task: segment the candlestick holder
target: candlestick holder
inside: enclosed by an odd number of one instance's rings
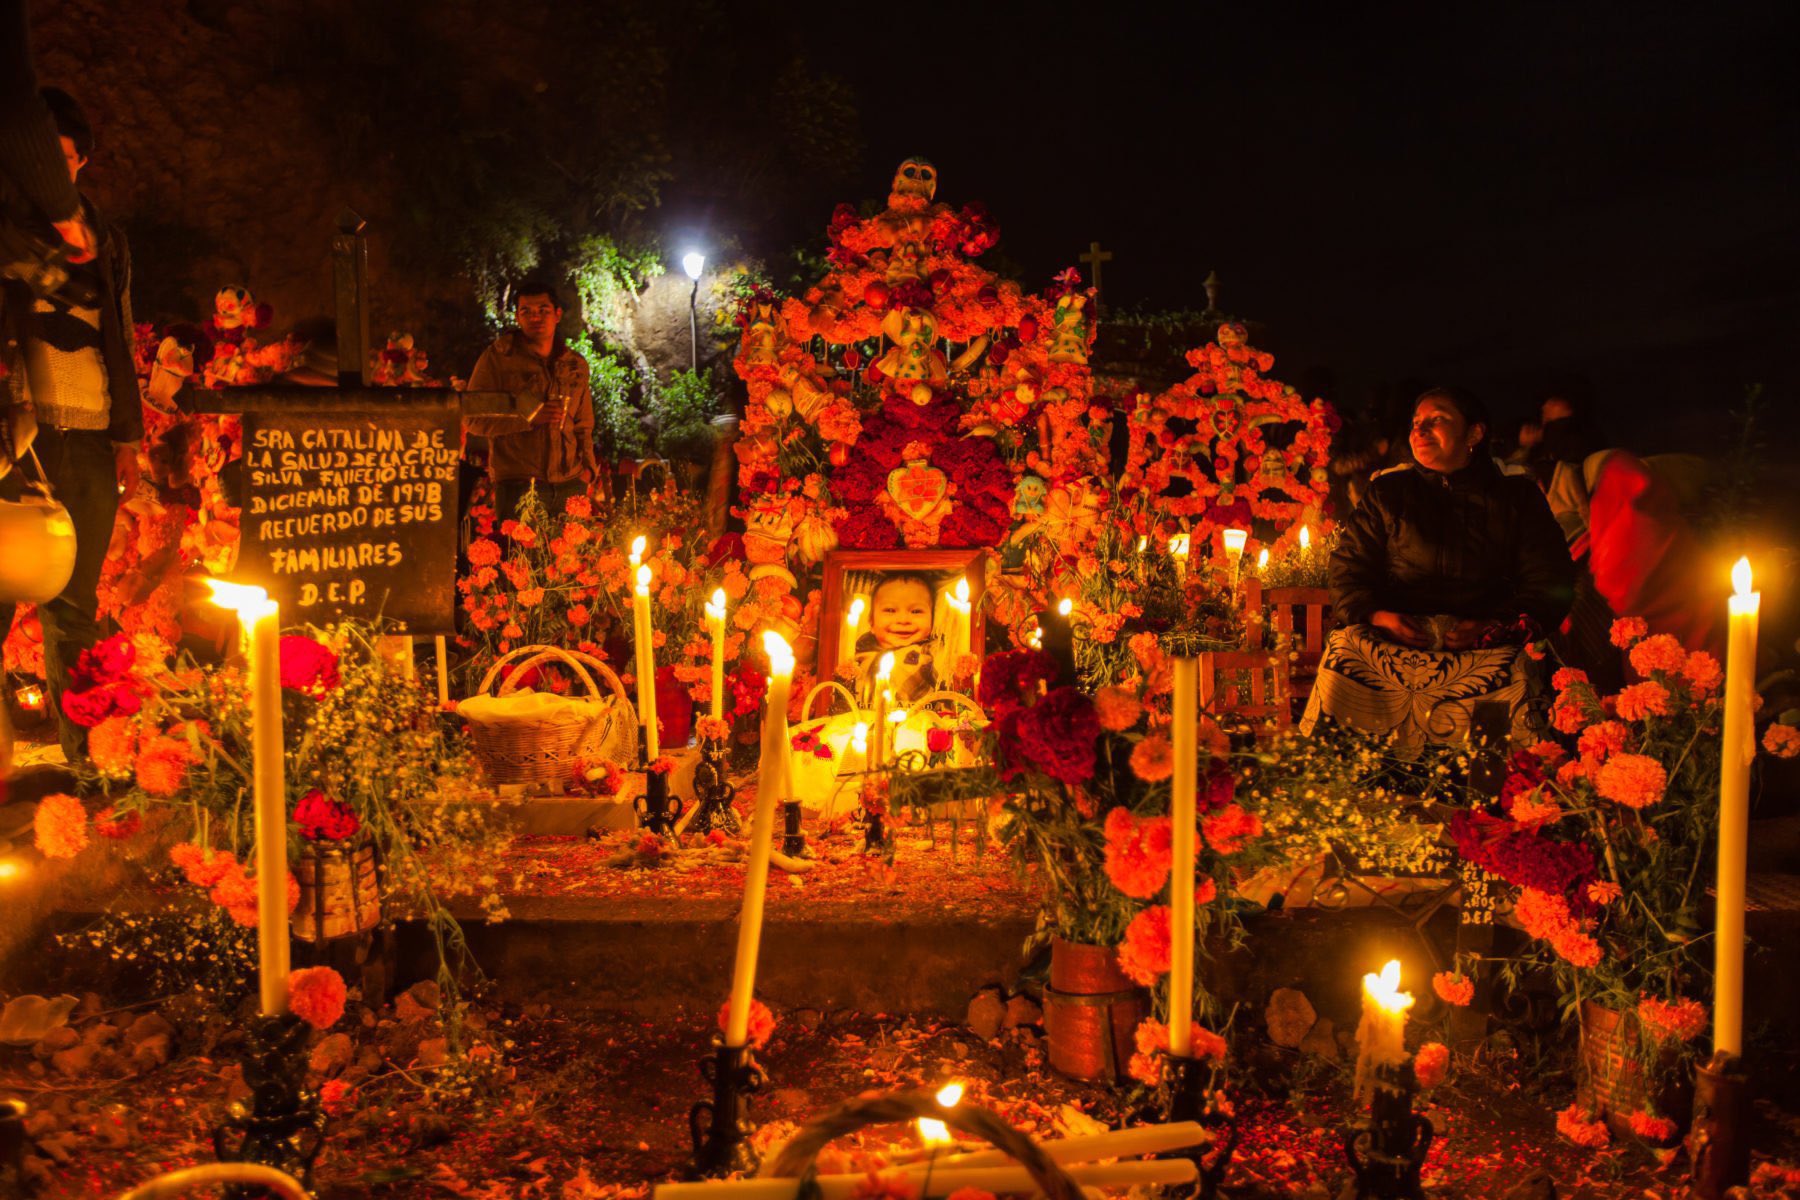
[[[714,1036],[712,1055],[699,1061],[698,1068],[704,1080],[712,1086],[712,1099],[697,1102],[690,1111],[689,1120],[694,1152],[683,1173],[686,1179],[719,1178],[735,1172],[750,1173],[758,1167],[758,1159],[750,1140],[754,1127],[749,1114],[749,1098],[765,1086],[767,1078],[748,1045],[735,1047],[725,1045],[721,1036]]]
[[[782,845],[782,853],[790,857],[803,857],[807,851],[807,842],[802,825],[802,806],[798,800],[789,800],[783,803],[784,833]]]
[[[1382,1063],[1372,1066],[1373,1088],[1369,1117],[1353,1120],[1345,1130],[1345,1150],[1354,1174],[1354,1200],[1425,1200],[1420,1177],[1425,1156],[1434,1137],[1432,1122],[1412,1111],[1418,1085],[1411,1056],[1397,1063]]]
[[[640,725],[639,745],[646,748],[637,767],[645,776],[645,791],[634,803],[640,828],[663,837],[672,834],[680,814],[681,804],[670,796],[668,772],[657,770],[647,755],[647,742],[643,734],[644,727]]]
[[[1719,1050],[1710,1062],[1697,1065],[1694,1114],[1687,1141],[1691,1164],[1690,1178],[1695,1194],[1705,1200],[1721,1200],[1730,1189],[1749,1183],[1751,1100],[1750,1082],[1742,1059]]]
[[[731,834],[740,832],[740,820],[733,806],[736,787],[728,782],[726,768],[727,747],[721,739],[706,738],[700,742],[700,758],[694,774],[695,810],[687,825],[689,831],[703,835],[715,829]]]
[[[213,1131],[215,1155],[222,1162],[255,1163],[281,1170],[298,1179],[310,1190],[312,1167],[323,1146],[326,1117],[319,1105],[317,1093],[306,1087],[308,1025],[289,1012],[276,1016],[260,1015],[252,1020],[241,1062],[244,1081],[253,1089],[249,1102],[235,1102],[226,1121]],[[239,1200],[266,1194],[263,1189],[246,1185],[227,1188],[227,1194]]]
[[[1222,1113],[1211,1103],[1215,1073],[1210,1060],[1170,1055],[1165,1060],[1165,1100],[1162,1119],[1168,1122],[1195,1122],[1206,1128],[1211,1136],[1205,1143],[1171,1152],[1167,1157],[1185,1157],[1193,1161],[1198,1172],[1192,1195],[1198,1200],[1214,1200],[1237,1146],[1241,1131],[1236,1121]]]

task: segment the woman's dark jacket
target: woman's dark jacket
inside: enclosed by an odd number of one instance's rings
[[[1449,614],[1460,618],[1510,620],[1525,613],[1546,630],[1555,628],[1569,611],[1576,573],[1561,530],[1539,488],[1529,476],[1502,474],[1491,458],[1483,454],[1465,468],[1445,476],[1416,465],[1395,468],[1379,473],[1342,529],[1329,566],[1335,618],[1342,625],[1365,623],[1377,610],[1419,615]]]

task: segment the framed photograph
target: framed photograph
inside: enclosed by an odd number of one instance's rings
[[[984,652],[982,608],[986,560],[983,549],[845,550],[830,552],[824,560],[819,639],[819,679],[838,677],[855,693],[860,706],[872,703],[874,678],[881,658],[890,651],[896,657],[889,684],[898,703],[904,706],[934,691],[951,690],[958,658],[967,653],[979,662]],[[966,604],[959,595],[959,583],[967,582]]]

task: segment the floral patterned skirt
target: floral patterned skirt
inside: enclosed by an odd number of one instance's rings
[[[1515,740],[1524,738],[1537,722],[1529,702],[1535,693],[1530,661],[1520,647],[1506,646],[1458,652],[1411,649],[1385,640],[1369,625],[1352,625],[1330,633],[1300,728],[1310,735],[1323,715],[1366,733],[1391,736],[1401,754],[1414,755],[1428,743],[1459,743],[1467,739],[1471,716],[1479,704],[1497,702],[1509,707]]]

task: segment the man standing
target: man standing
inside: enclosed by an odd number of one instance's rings
[[[27,481],[44,481],[70,514],[77,535],[73,574],[61,595],[40,608],[50,698],[57,714],[62,748],[71,763],[85,757],[85,731],[65,716],[60,702],[76,658],[98,640],[97,588],[122,492],[134,491],[140,480],[137,455],[144,426],[132,348],[133,326],[129,302],[130,256],[124,239],[83,196],[80,211],[98,241],[94,257],[71,268],[71,278],[83,284],[48,297],[26,297],[9,287],[5,304],[18,320],[10,325],[6,354],[18,368],[15,400],[31,404],[37,422],[36,463],[28,458],[0,482],[0,496],[17,499]],[[45,89],[41,94],[55,124],[71,184],[88,163],[95,139],[77,102],[60,89]],[[0,631],[10,628],[14,606],[0,604]],[[93,307],[71,296],[98,297]]]
[[[466,385],[470,391],[499,391],[531,395],[543,403],[530,418],[508,415],[471,416],[465,420],[469,434],[488,439],[488,474],[494,488],[496,513],[501,520],[517,518],[520,501],[534,487],[548,513],[559,517],[567,500],[585,492],[597,472],[593,443],[594,420],[587,361],[563,342],[558,332],[563,313],[554,285],[540,279],[529,279],[515,287],[515,327],[506,331],[481,355]]]

